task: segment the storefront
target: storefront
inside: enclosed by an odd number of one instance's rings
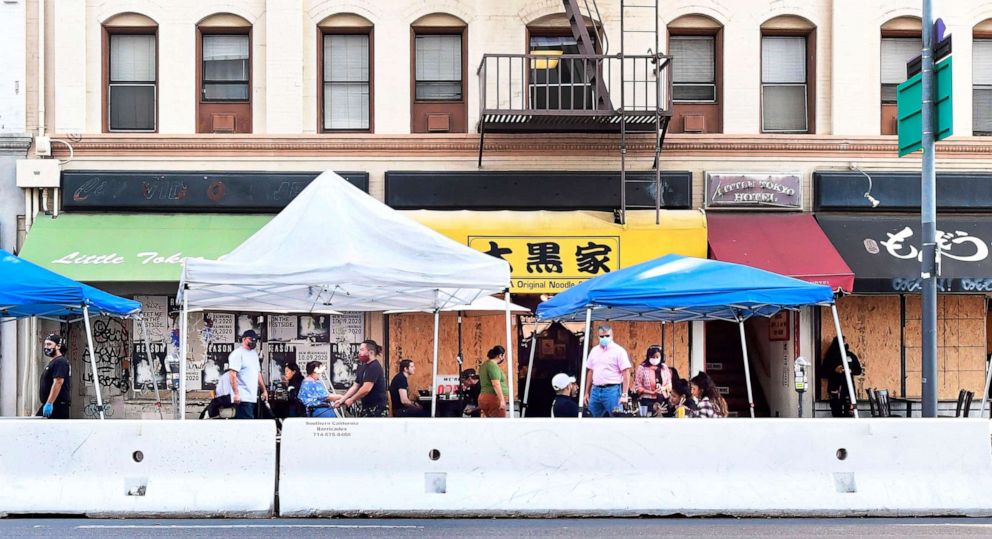
[[[850,291],[853,285],[853,274],[809,213],[803,213],[802,178],[801,174],[760,173],[706,173],[706,199],[709,254],[711,258],[752,266],[814,283],[827,285],[836,291]],[[796,312],[784,311],[769,319],[754,318],[745,323],[747,344],[752,364],[751,372],[757,417],[795,417],[798,413],[798,400],[792,381],[794,360],[800,356],[810,359],[815,354],[812,335],[814,326],[812,309],[806,308]],[[747,415],[747,398],[739,331],[736,324],[724,322],[706,322],[705,366],[707,371],[724,393],[732,413]],[[813,397],[806,395],[806,409],[810,409]]]
[[[815,174],[817,221],[855,274],[853,295],[840,298],[838,306],[846,338],[864,366],[864,374],[856,379],[856,388],[863,397],[865,388],[888,389],[891,395],[918,399],[921,393],[920,249],[919,174],[887,172],[869,172],[873,181],[868,195],[879,202],[875,208],[867,197],[864,177],[858,173],[820,172]],[[938,174],[938,239],[941,263],[938,281],[937,359],[938,363],[938,398],[951,409],[961,389],[982,393],[989,350],[987,297],[992,290],[992,258],[989,251],[992,238],[992,176],[974,173]],[[826,349],[835,332],[824,315],[819,340],[822,351]]]
[[[59,273],[142,302],[154,361],[148,362],[136,323],[103,317],[94,321],[94,349],[104,402],[109,403],[108,417],[125,418],[160,417],[154,405],[155,385],[166,403],[171,401],[163,371],[168,358],[179,358],[179,312],[175,300],[182,261],[188,257],[216,258],[229,252],[264,225],[318,174],[314,173],[63,172],[61,212],[57,217],[38,216],[19,255]],[[191,414],[199,412],[203,401],[210,398],[229,354],[243,330],[254,329],[261,335],[260,354],[263,360],[263,376],[270,382],[279,381],[282,363],[292,359],[302,365],[315,359],[327,363],[333,385],[344,388],[352,383],[357,345],[369,331],[367,318],[361,313],[343,313],[339,316],[249,312],[203,312],[191,314],[187,372]],[[28,332],[38,337],[52,331],[68,332],[69,357],[74,363],[74,417],[96,416],[92,370],[82,363],[86,344],[78,323],[62,329],[54,322],[40,321]],[[18,359],[30,374],[22,379],[34,381],[39,363],[27,338]],[[35,397],[33,384],[19,389],[20,413],[31,411]],[[341,173],[354,184],[367,191],[368,176],[364,173]]]
[[[706,227],[703,213],[691,209],[691,176],[687,173],[665,172],[662,185],[665,205],[657,222],[654,210],[629,211],[626,225],[617,224],[612,211],[602,211],[616,206],[618,177],[615,173],[527,172],[386,172],[386,199],[392,206],[406,209],[408,216],[458,242],[509,261],[511,268],[511,293],[514,302],[534,310],[541,300],[587,279],[671,253],[702,257],[706,256]],[[550,378],[558,372],[579,373],[581,356],[580,325],[539,325],[528,416],[548,415]],[[663,344],[670,362],[685,376],[689,374],[690,334],[689,324],[674,324],[614,322],[615,340],[627,348],[635,364],[641,361],[648,346]],[[387,323],[391,357],[430,357],[430,341],[411,338],[431,329],[430,315],[390,315]],[[504,341],[502,320],[491,317],[463,318],[465,368],[477,368],[490,346]],[[456,315],[443,316],[439,373],[456,374]],[[526,367],[533,318],[520,317],[516,363]],[[633,185],[628,195],[644,205],[654,201],[654,183]],[[419,373],[414,382],[422,384],[430,380]]]

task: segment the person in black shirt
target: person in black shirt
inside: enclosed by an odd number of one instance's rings
[[[463,415],[474,417],[480,417],[481,413],[478,407],[478,400],[481,390],[480,377],[475,369],[470,368],[462,371],[460,377],[459,395],[462,401],[463,410],[462,411]]]
[[[578,417],[579,413],[578,405],[574,398],[577,391],[576,378],[563,373],[558,373],[552,379],[552,387],[557,392],[552,406],[552,417],[558,418],[567,417]]]
[[[851,398],[848,390],[842,354],[841,354],[839,341],[835,336],[824,357],[820,371],[821,377],[827,379],[827,390],[831,409],[832,417],[853,417],[853,409]],[[852,377],[862,375],[863,369],[859,359],[854,353],[850,351],[849,347],[845,342],[845,348]]]
[[[62,354],[63,340],[58,334],[51,334],[44,340],[44,352],[45,356],[52,358],[42,373],[39,391],[39,399],[42,405],[35,415],[53,419],[69,419],[71,394],[71,368],[69,362]]]
[[[356,378],[353,384],[340,400],[335,402],[334,407],[357,405],[356,415],[360,417],[387,417],[388,413],[386,385],[383,367],[377,358],[382,349],[374,340],[369,339],[360,344],[358,354],[359,365],[356,371]]]
[[[393,417],[427,417],[424,408],[415,400],[411,399],[409,389],[409,383],[408,378],[415,373],[415,365],[412,359],[402,359],[399,364],[399,371],[392,380],[389,387],[389,392],[392,404],[393,412]]]

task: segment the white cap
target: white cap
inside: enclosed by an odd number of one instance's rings
[[[564,373],[557,373],[552,379],[551,383],[554,389],[558,391],[565,389],[569,384],[576,382],[576,378],[568,375]]]

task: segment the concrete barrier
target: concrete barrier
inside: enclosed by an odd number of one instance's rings
[[[275,424],[270,421],[197,421],[79,420],[65,421],[0,419],[0,515],[49,513],[97,516],[271,516],[274,510],[276,459]]]
[[[611,516],[670,515],[809,516],[992,515],[992,455],[989,420],[942,419],[702,420],[608,419],[449,420],[388,419],[320,420],[288,420],[283,428],[280,470],[280,516],[352,515],[389,516]]]

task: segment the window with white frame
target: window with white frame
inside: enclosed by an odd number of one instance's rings
[[[762,81],[761,114],[763,132],[797,133],[808,133],[808,99],[806,51],[807,41],[805,37],[781,36],[763,36],[761,43]]]
[[[461,101],[463,97],[462,70],[462,36],[458,34],[418,34],[415,38],[415,100],[420,101]]]
[[[109,38],[108,115],[108,130],[113,131],[154,131],[156,127],[156,97],[157,65],[156,36],[152,34],[111,34]]]
[[[906,80],[906,66],[907,62],[921,53],[922,43],[920,38],[881,38],[881,67],[880,71],[881,89],[881,103],[886,104],[895,104],[897,86]]]
[[[370,34],[324,34],[323,39],[323,130],[370,130]]]
[[[678,102],[716,102],[715,59],[715,36],[671,36],[670,41],[670,54],[673,59],[672,77],[673,91],[673,101]]]
[[[245,34],[229,35],[228,34],[202,35],[202,84],[201,93],[204,101],[213,102],[236,101],[249,101],[249,37]]]
[[[975,39],[973,45],[973,134],[977,136],[992,136],[992,39]]]

